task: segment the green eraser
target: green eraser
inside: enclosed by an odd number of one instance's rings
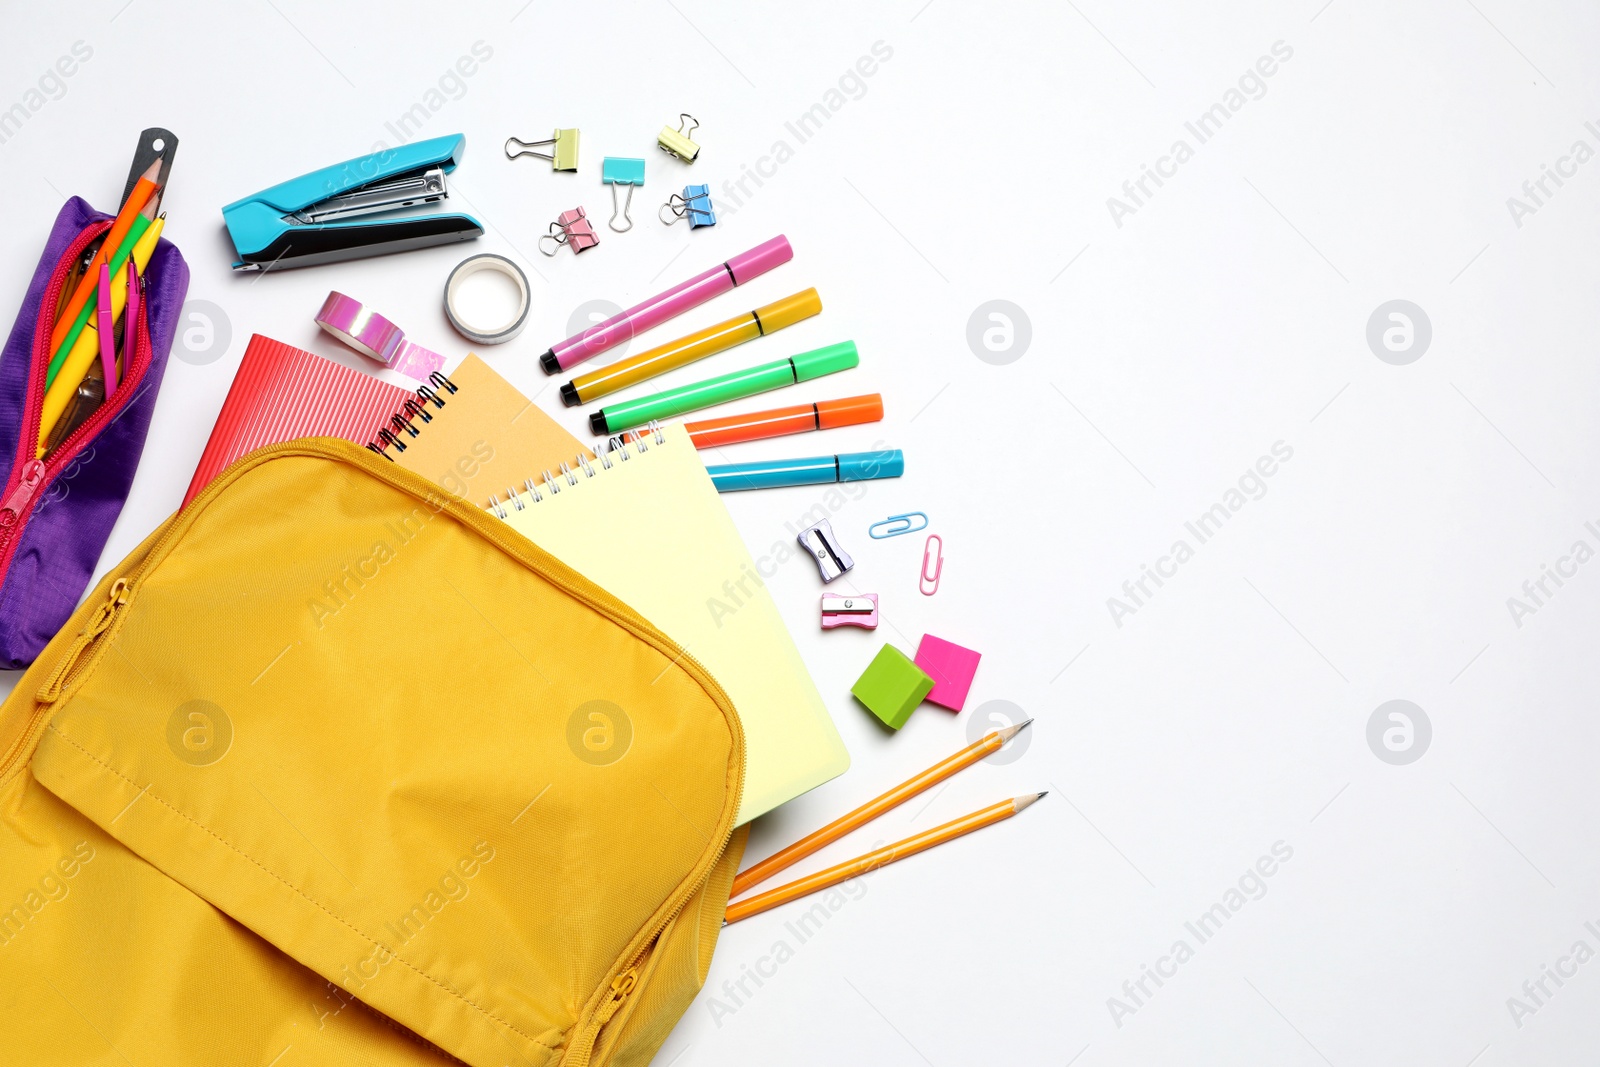
[[[907,656],[891,645],[885,644],[851,689],[852,694],[890,728],[897,729],[902,727],[935,684],[932,678],[924,672]]]

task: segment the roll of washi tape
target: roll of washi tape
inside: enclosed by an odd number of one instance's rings
[[[453,269],[447,281],[444,300],[446,313],[453,327],[467,339],[479,344],[488,345],[505,343],[519,335],[526,323],[531,305],[531,290],[525,274],[513,261],[497,254],[479,254],[464,260]],[[518,289],[518,303],[515,313],[508,322],[501,325],[486,325],[468,321],[459,307],[460,286],[468,277],[485,270],[494,271],[509,277]]]
[[[407,340],[402,330],[388,319],[338,291],[331,291],[315,319],[322,329],[369,358],[416,380],[426,380],[430,373],[441,369],[445,361],[444,356]]]

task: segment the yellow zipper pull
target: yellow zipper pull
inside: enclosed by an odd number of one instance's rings
[[[126,603],[128,596],[128,582],[124,579],[117,579],[108,590],[108,597],[90,618],[38,693],[36,699],[43,704],[55,703],[65,686],[68,674],[91,643],[110,626],[119,607]]]
[[[562,1067],[588,1067],[600,1029],[614,1016],[637,984],[638,973],[636,967],[623,972],[611,982],[611,997],[598,1008],[590,1022],[574,1041],[562,1062]]]

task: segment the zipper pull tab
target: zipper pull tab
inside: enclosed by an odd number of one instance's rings
[[[632,967],[612,980],[609,999],[599,1006],[587,1027],[577,1036],[562,1063],[563,1067],[588,1067],[599,1032],[621,1008],[626,998],[635,988],[638,978],[638,967]]]
[[[69,673],[92,642],[111,625],[117,611],[128,599],[128,584],[126,580],[118,578],[109,589],[107,598],[90,617],[74,642],[63,655],[62,659],[37,694],[36,699],[42,704],[53,704],[60,696],[66,684]]]
[[[24,465],[19,483],[0,505],[0,538],[9,538],[21,514],[38,490],[44,479],[45,465],[40,459],[29,459]]]

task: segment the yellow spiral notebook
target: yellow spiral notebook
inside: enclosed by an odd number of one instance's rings
[[[747,761],[744,793],[738,821],[744,823],[843,773],[850,758],[815,686],[694,446],[680,425],[628,437],[624,449],[574,461],[572,472],[516,492],[493,508],[513,528],[638,611],[677,642],[719,681],[735,706],[745,732]],[[727,614],[731,585],[736,610]]]

